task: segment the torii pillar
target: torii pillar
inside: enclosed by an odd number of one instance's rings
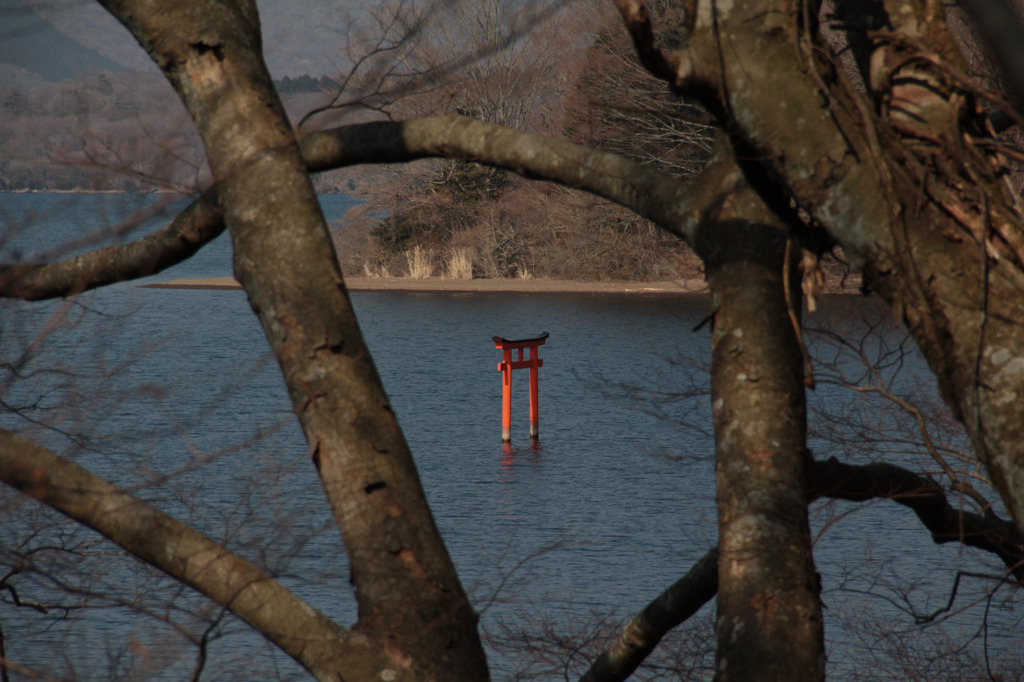
[[[511,374],[513,369],[529,368],[529,400],[530,434],[532,440],[539,440],[538,382],[538,370],[544,363],[539,357],[539,346],[545,343],[550,333],[544,332],[536,337],[512,340],[497,336],[491,337],[496,348],[503,350],[503,361],[499,363],[497,369],[502,372],[503,387],[502,420],[502,441],[506,443],[511,442]],[[512,357],[513,349],[519,353],[515,361]],[[527,359],[523,358],[524,349],[528,349]]]

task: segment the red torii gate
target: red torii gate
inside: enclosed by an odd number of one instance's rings
[[[512,340],[497,336],[491,337],[496,348],[504,351],[503,360],[496,368],[502,372],[503,387],[502,442],[511,442],[511,373],[513,369],[530,368],[529,402],[530,434],[532,440],[539,439],[538,388],[538,368],[544,364],[539,357],[539,346],[544,344],[549,336],[549,332],[543,332],[536,337]],[[513,349],[518,351],[518,357],[514,362],[512,356]],[[524,361],[523,348],[529,349],[528,357]]]

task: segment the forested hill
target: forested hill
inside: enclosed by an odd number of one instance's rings
[[[38,191],[192,189],[202,184],[206,171],[201,145],[176,95],[134,38],[97,3],[42,0],[0,0],[0,191],[34,190]],[[340,63],[347,5],[325,0],[260,0],[267,60],[289,111],[299,115],[322,103],[324,90],[334,86]],[[337,191],[340,184],[318,178],[321,191]]]
[[[43,82],[56,82],[74,78],[78,72],[157,71],[146,54],[126,30],[97,3],[42,0],[0,0],[0,88],[33,87]],[[343,55],[347,27],[364,19],[367,12],[359,5],[328,0],[259,0],[265,58],[275,79],[336,75],[347,62]]]
[[[204,150],[182,105],[164,77],[158,73],[120,72],[82,74],[79,79],[40,83],[30,88],[0,89],[0,191],[36,191],[117,190],[133,192],[167,189],[190,192],[207,182]],[[289,79],[288,92],[282,94],[286,108],[297,118],[322,102],[321,79]],[[341,182],[318,177],[320,191],[339,191]]]
[[[49,20],[33,11],[20,0],[0,0],[0,15],[3,19],[0,35],[0,87],[13,85],[9,82],[20,74],[22,83],[33,77],[39,81],[54,82],[75,78],[82,72],[114,72],[125,71],[126,67],[69,38],[58,30]]]

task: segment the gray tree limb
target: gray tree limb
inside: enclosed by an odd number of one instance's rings
[[[720,116],[721,123],[748,151],[747,162],[758,166],[764,181],[796,204],[844,248],[854,264],[863,267],[866,285],[885,299],[898,319],[905,323],[935,371],[943,397],[969,431],[974,449],[1019,528],[1024,528],[1024,406],[1019,390],[1024,383],[1024,294],[1024,202],[1007,178],[1007,162],[983,132],[985,118],[940,4],[883,2],[893,34],[874,43],[866,96],[829,62],[814,23],[783,0],[757,0],[744,3],[700,3],[697,21],[682,55],[691,68],[674,81],[678,90],[698,98]]]
[[[486,659],[477,630],[477,620],[428,506],[409,447],[398,424],[353,311],[323,215],[291,125],[263,60],[258,10],[252,0],[198,0],[170,5],[143,0],[101,0],[106,8],[133,33],[181,97],[203,141],[232,242],[234,274],[244,289],[277,361],[328,503],[345,542],[359,613],[358,630],[383,652],[421,678],[436,680],[487,680]],[[347,668],[337,668],[336,676],[358,680]]]
[[[156,274],[191,257],[203,246],[224,232],[225,226],[216,190],[212,188],[181,212],[167,225],[159,230],[127,244],[95,250],[78,256],[50,263],[0,265],[0,296],[33,300],[72,296],[91,289]]]
[[[860,501],[879,498],[888,499],[912,510],[937,544],[957,542],[997,555],[1012,575],[1024,583],[1024,536],[1012,522],[1000,518],[990,510],[982,515],[956,508],[951,505],[944,489],[934,480],[893,464],[879,462],[862,465],[845,464],[833,457],[815,462],[811,484],[813,498],[827,498]]]
[[[853,465],[830,459],[814,461],[808,497],[866,501],[870,499],[889,499],[913,510],[936,544],[959,542],[996,555],[1018,581],[1024,581],[1024,537],[1014,524],[991,513],[980,515],[955,508],[937,482],[901,467],[884,463]],[[629,677],[669,631],[689,618],[716,595],[718,588],[718,547],[710,550],[681,578],[657,597],[629,622],[615,640],[595,661],[581,678],[581,682],[622,682]]]
[[[300,150],[310,173],[369,163],[400,163],[431,157],[455,158],[474,161],[591,192],[630,208],[692,244],[702,214],[737,178],[704,176],[698,190],[663,174],[612,153],[598,151],[573,143],[515,130],[461,116],[437,116],[403,122],[380,122],[350,125],[311,134],[301,139]],[[161,230],[129,244],[99,250],[50,264],[0,265],[0,296],[33,300],[69,296],[108,284],[151,275],[185,260],[225,230],[219,187],[215,186]]]
[[[612,645],[601,654],[581,678],[581,682],[603,682],[626,680],[669,631],[693,615],[706,603],[715,597],[718,587],[718,548],[714,547],[692,566],[688,572],[651,602],[628,623]]]
[[[405,670],[366,638],[337,625],[264,572],[216,542],[72,462],[0,428],[0,480],[103,535],[140,560],[159,569],[237,615],[321,680],[337,680],[333,673],[340,667],[369,676],[389,671],[400,677]]]

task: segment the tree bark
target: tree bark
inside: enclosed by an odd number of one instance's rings
[[[654,649],[666,634],[694,614],[706,603],[715,597],[718,587],[718,547],[713,547],[682,577],[650,603],[629,622],[610,647],[601,654],[581,678],[579,682],[620,682],[627,679]]]
[[[288,654],[320,680],[337,680],[337,672],[344,669],[347,679],[380,679],[383,673],[394,679],[410,679],[405,668],[368,640],[335,624],[259,569],[203,535],[69,461],[0,428],[0,479],[103,535],[143,561],[159,569],[231,611]]]
[[[675,179],[617,155],[588,148],[578,144],[514,130],[460,116],[437,116],[403,122],[380,122],[350,125],[306,135],[299,146],[309,173],[368,163],[396,163],[434,157],[467,159],[587,191],[616,202],[656,222],[669,231],[691,243],[701,214],[721,191],[712,182],[728,182],[728,178],[715,178],[703,185],[707,192],[695,192]],[[103,249],[53,263],[0,265],[0,296],[33,300],[67,296],[115,282],[151,275],[182,261],[224,231],[221,188],[216,184],[162,229],[130,244]]]
[[[170,6],[139,0],[103,3],[129,29],[159,65],[185,103],[203,140],[234,248],[234,274],[247,293],[277,359],[331,507],[346,544],[359,610],[357,629],[394,660],[426,679],[481,680],[489,677],[473,611],[431,515],[411,457],[358,326],[337,263],[330,236],[292,130],[261,56],[259,21],[254,2],[197,1]],[[350,674],[339,668],[338,675],[350,679]]]
[[[750,160],[845,248],[854,263],[863,266],[866,284],[885,298],[898,318],[908,326],[936,374],[944,397],[967,428],[975,448],[1019,528],[1024,528],[1024,407],[1020,388],[1024,383],[1024,295],[1024,240],[1021,201],[1005,177],[1006,163],[984,132],[984,119],[939,5],[893,2],[886,19],[905,40],[878,40],[874,45],[869,100],[819,56],[825,51],[804,23],[800,7],[780,0],[714,5],[705,3],[686,49],[681,54],[678,87],[706,101],[720,116],[725,126],[750,149]]]
[[[1024,536],[1014,524],[991,513],[983,516],[954,508],[940,486],[933,481],[901,467],[885,463],[853,465],[830,458],[814,462],[808,495],[810,499],[826,498],[859,501],[874,499],[888,499],[913,510],[936,544],[958,542],[997,555],[1017,581],[1024,581]],[[623,682],[635,671],[669,631],[689,618],[716,595],[718,584],[718,547],[710,550],[682,577],[651,602],[629,622],[612,644],[598,657],[581,679],[581,682]]]
[[[805,444],[806,435],[803,358],[797,334],[801,297],[794,257],[787,257],[789,230],[745,182],[725,198],[720,213],[702,224],[695,244],[706,265],[712,300],[712,402],[716,452],[716,482],[719,528],[719,559],[716,668],[716,680],[812,680],[824,678],[825,656],[819,586],[812,559],[806,493],[810,461]],[[713,164],[733,164],[727,143],[722,143]]]
[[[815,462],[810,489],[811,498],[822,497],[858,501],[880,498],[889,499],[912,510],[931,535],[935,543],[959,542],[992,553],[999,557],[1012,575],[1024,583],[1024,536],[1013,523],[1000,518],[990,510],[984,516],[955,508],[950,503],[943,489],[935,481],[898,466],[882,462],[858,466],[844,463],[834,458]]]
[[[72,296],[102,286],[152,275],[187,259],[193,255],[203,246],[222,234],[225,228],[215,187],[193,202],[165,227],[128,244],[100,249],[52,263],[18,264],[0,264],[0,296],[33,300]]]

